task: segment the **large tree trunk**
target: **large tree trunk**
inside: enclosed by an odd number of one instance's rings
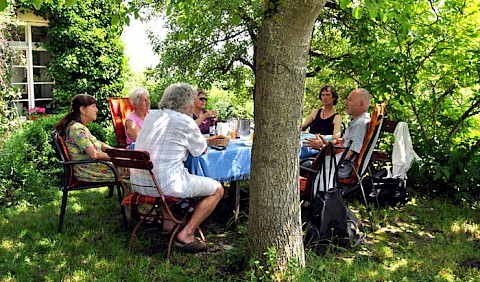
[[[252,155],[250,202],[248,237],[253,257],[259,257],[271,247],[275,247],[277,260],[281,273],[289,260],[297,261],[302,267],[305,263],[301,225],[298,179],[299,175],[299,160],[302,111],[307,58],[314,22],[324,4],[324,0],[288,0],[270,1],[266,0],[262,27],[259,34],[256,64],[255,115],[255,140]]]

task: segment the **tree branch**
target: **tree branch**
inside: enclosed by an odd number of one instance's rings
[[[220,38],[217,40],[213,40],[207,44],[193,50],[190,50],[189,53],[197,53],[201,50],[207,47],[210,47],[219,43],[227,41],[240,35],[245,32],[245,30],[241,30],[236,33],[231,34],[231,35]]]
[[[309,54],[311,57],[321,58],[328,62],[337,61],[341,59],[347,58],[351,58],[351,55],[349,54],[345,54],[338,56],[334,57],[328,56],[324,54],[316,52],[316,51],[311,50],[310,49]],[[313,71],[307,72],[306,77],[315,77],[316,74],[321,71],[322,67],[318,66],[311,70]]]
[[[468,110],[464,112],[464,113],[457,121],[449,133],[446,139],[446,142],[451,142],[451,140],[454,135],[458,130],[465,119],[475,114],[474,110],[480,105],[480,99],[477,99],[474,104],[472,104]]]
[[[436,125],[438,109],[440,106],[445,97],[453,93],[454,87],[453,85],[449,85],[451,86],[443,92],[441,96],[437,100],[433,107],[432,117],[433,117],[432,125],[433,129],[433,132],[436,132]],[[432,85],[433,87],[432,93],[435,94],[434,87],[434,85]]]
[[[416,117],[421,129],[425,142],[429,142],[427,141],[430,140],[430,139],[428,135],[422,120],[414,104],[412,104],[412,109]],[[427,148],[432,148],[432,146],[427,146]]]
[[[474,154],[475,152],[479,150],[480,146],[480,139],[479,139],[466,155],[462,158],[462,163],[464,163],[465,164],[469,162],[471,158]]]

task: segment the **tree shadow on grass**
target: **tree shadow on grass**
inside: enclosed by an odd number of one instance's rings
[[[138,231],[133,252],[129,253],[129,243],[135,220],[129,219],[130,228],[126,231],[123,227],[119,204],[115,198],[108,198],[108,189],[104,188],[69,193],[63,233],[57,233],[61,196],[60,191],[49,191],[57,194],[54,201],[44,203],[36,207],[27,205],[2,211],[3,217],[0,221],[0,241],[0,273],[3,273],[2,279],[14,278],[20,281],[31,280],[51,280],[58,281],[67,279],[93,280],[97,277],[110,277],[116,281],[127,279],[134,274],[123,275],[125,265],[146,271],[154,265],[160,266],[166,264],[166,254],[168,237],[160,235],[159,230],[145,228]],[[176,276],[181,277],[186,273],[194,273],[216,266],[218,270],[197,274],[207,280],[217,275],[228,276],[234,274],[225,269],[227,248],[220,247],[216,247],[202,254],[192,255],[173,248],[172,263],[182,265],[188,269],[176,269],[171,271],[168,278],[154,275],[153,280],[162,280],[181,281]],[[228,244],[235,245],[235,240],[243,236],[237,232],[224,230],[217,226],[213,233],[207,224],[205,231],[207,238],[215,244],[220,241],[224,245],[225,237],[229,240]],[[211,226],[215,224],[220,226],[223,222],[216,223],[212,221]]]
[[[451,202],[447,200],[434,200],[413,198],[409,203],[393,207],[385,206],[381,211],[374,209],[373,214],[379,227],[374,231],[368,234],[366,243],[356,249],[342,249],[327,247],[321,255],[322,262],[330,266],[329,272],[349,274],[351,280],[388,281],[410,280],[414,281],[423,280],[475,280],[480,278],[480,273],[478,268],[480,245],[480,215],[467,203],[460,204]],[[332,265],[329,260],[333,260],[338,263]],[[330,277],[341,280],[337,275]],[[314,263],[310,267],[319,267]]]

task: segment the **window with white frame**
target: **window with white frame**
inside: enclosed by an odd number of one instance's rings
[[[30,108],[41,107],[46,108],[48,112],[52,107],[53,94],[52,90],[54,82],[48,73],[46,64],[50,59],[50,55],[43,45],[49,41],[47,34],[48,22],[40,17],[32,15],[19,15],[17,24],[9,27],[13,37],[9,42],[9,47],[15,50],[11,63],[12,67],[11,85],[16,88],[22,93],[21,97],[14,101],[19,113],[25,115]]]

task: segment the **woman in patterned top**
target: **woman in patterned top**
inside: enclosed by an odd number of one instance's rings
[[[88,123],[96,119],[98,110],[96,106],[96,100],[93,96],[86,94],[80,94],[73,97],[70,106],[69,113],[58,122],[55,127],[60,136],[64,138],[71,160],[79,160],[94,159],[109,160],[109,156],[103,151],[112,147],[100,141],[94,136],[91,133],[87,127]],[[90,163],[86,164],[79,164],[74,166],[75,177],[81,181],[102,181],[115,179],[114,173],[104,164],[98,163]]]

